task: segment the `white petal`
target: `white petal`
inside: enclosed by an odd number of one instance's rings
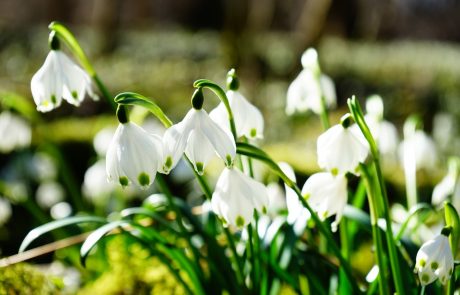
[[[236,127],[238,136],[245,136],[248,138],[263,138],[264,120],[262,115],[260,111],[245,98],[242,94],[237,91],[228,91],[227,94],[234,117]]]
[[[196,116],[196,128],[199,128],[208,139],[213,146],[217,154],[225,161],[226,165],[232,165],[234,159],[236,155],[236,146],[233,138],[230,134],[219,127],[215,122],[210,119],[208,114],[202,109],[195,112]]]
[[[259,210],[268,205],[268,197],[266,189],[263,185],[250,178],[239,171],[234,169],[225,168],[218,179],[211,203],[214,212],[222,218],[228,223],[240,227],[245,226],[252,220],[254,209]]]
[[[84,98],[86,93],[86,89],[90,86],[88,83],[90,80],[87,74],[61,51],[56,51],[57,59],[63,78],[63,97],[67,102],[76,106],[80,105]]]
[[[347,190],[347,181],[345,175],[339,175],[335,176],[327,172],[320,172],[309,177],[302,189],[302,195],[306,197],[307,201],[315,211],[317,211],[323,219],[336,214],[337,216],[337,221],[340,221],[341,216],[348,199]]]
[[[320,82],[322,93],[325,99],[326,105],[329,108],[333,108],[336,106],[337,102],[336,94],[335,85],[333,81],[329,76],[322,74],[320,77]]]
[[[58,58],[56,51],[52,50],[48,55],[43,65],[32,78],[31,83],[31,90],[34,100],[37,106],[37,110],[43,112],[47,112],[59,106],[62,100],[62,81],[63,77],[59,67]]]
[[[368,154],[368,148],[364,145],[361,142],[353,133],[349,128],[345,129],[340,125],[335,125],[319,136],[317,144],[318,165],[322,168],[342,174],[347,172],[356,173],[356,169],[360,162],[364,162]]]
[[[220,104],[209,113],[209,116],[219,127],[228,132],[231,133],[230,126],[228,118],[228,114],[224,104],[221,102]]]
[[[165,132],[163,136],[163,151],[164,153],[163,166],[161,170],[162,173],[169,173],[171,169],[175,167],[182,156],[185,150],[188,138],[191,131],[194,127],[195,123],[195,110],[191,109],[186,115],[182,121],[168,128]]]
[[[194,165],[196,171],[200,174],[202,174],[205,166],[212,158],[215,154],[213,147],[206,136],[198,129],[195,129],[190,132],[185,152],[186,154]]]
[[[161,139],[157,136],[149,134],[140,127],[133,123],[129,122],[125,124],[120,124],[115,134],[112,144],[107,153],[107,171],[109,179],[121,182],[120,178],[126,177],[130,181],[142,187],[147,187],[153,182],[158,168],[163,158]]]

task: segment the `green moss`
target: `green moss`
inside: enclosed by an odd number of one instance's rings
[[[95,280],[86,284],[78,293],[82,295],[103,294],[185,294],[184,290],[170,273],[167,267],[164,265],[155,257],[150,256],[147,250],[138,244],[132,243],[122,236],[117,236],[107,242],[107,249],[103,250],[106,253],[109,267]],[[92,260],[90,256],[87,267],[91,268],[92,263],[97,263],[97,259]]]
[[[34,267],[26,264],[17,264],[4,268],[2,268],[0,272],[0,294],[40,294],[61,294],[61,289],[63,285],[62,281],[58,278],[46,276]]]

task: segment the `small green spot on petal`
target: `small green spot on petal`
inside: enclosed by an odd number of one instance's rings
[[[432,265],[430,265],[432,270],[436,270],[439,266],[439,264],[435,261],[430,264]]]
[[[233,163],[233,159],[230,155],[226,155],[226,164],[227,166],[231,166]]]
[[[256,137],[257,133],[257,130],[254,128],[253,127],[250,131],[250,137]]]
[[[307,193],[303,196],[305,200],[308,200],[310,198],[310,194],[308,193]]]
[[[54,104],[58,103],[57,102],[56,94],[55,96],[54,94],[50,96],[52,97],[50,98],[52,103]]]
[[[331,174],[335,175],[334,176],[338,175],[338,169],[337,168],[333,168],[331,171]]]
[[[262,212],[263,214],[267,214],[267,209],[264,205],[262,208]]]
[[[163,170],[168,171],[169,171],[172,166],[173,160],[172,162],[172,157],[170,156],[168,156],[165,161],[163,166]]]
[[[427,274],[423,274],[421,278],[422,282],[427,283],[429,282],[429,276]]]
[[[119,182],[123,187],[128,186],[129,182],[128,178],[126,176],[123,176],[119,177]]]
[[[78,95],[77,91],[73,90],[71,93],[72,97],[75,99],[79,98],[78,97]]]
[[[201,162],[197,162],[195,165],[196,170],[199,175],[203,175],[204,169],[204,164]]]
[[[141,186],[146,186],[150,184],[150,178],[148,174],[144,172],[140,173],[138,177],[138,181]]]
[[[420,259],[419,261],[419,265],[422,267],[424,267],[426,265],[426,261],[424,259]]]
[[[236,222],[237,227],[241,228],[242,227],[244,226],[245,222],[244,218],[243,217],[239,215],[238,217],[237,215]]]

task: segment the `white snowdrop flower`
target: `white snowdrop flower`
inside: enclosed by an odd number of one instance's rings
[[[105,157],[108,150],[111,142],[116,130],[114,127],[108,127],[100,130],[95,136],[93,140],[93,146],[97,154],[102,157]]]
[[[384,110],[384,106],[382,97],[379,95],[374,94],[374,95],[369,96],[366,100],[366,110],[367,114],[373,117],[378,119],[382,119],[383,118]]]
[[[241,228],[252,222],[254,210],[264,213],[267,210],[269,201],[266,187],[261,183],[254,180],[237,169],[226,167],[219,177],[211,201],[212,209],[215,214],[224,220],[226,224],[230,224]]]
[[[105,159],[101,159],[103,160],[99,160],[90,167],[89,167],[85,173],[82,188],[84,195],[93,202],[97,204],[105,202],[107,198],[116,188],[114,183],[107,181],[106,167],[106,163]]]
[[[449,161],[448,173],[435,187],[432,194],[432,203],[435,205],[440,205],[449,198],[449,196],[453,195],[455,192],[460,190],[460,181],[459,177],[460,171],[460,159],[456,158],[451,158]]]
[[[285,184],[286,202],[288,212],[287,221],[289,224],[293,225],[294,231],[297,235],[301,235],[304,231],[308,221],[311,216],[310,212],[304,207],[302,203],[299,199],[295,191],[286,185]],[[294,182],[296,182],[296,177],[293,168],[288,164],[284,162],[278,163],[278,164],[281,169],[286,175],[290,179]]]
[[[130,182],[138,185],[142,188],[146,188],[151,185],[161,164],[163,157],[161,137],[150,134],[134,123],[129,122],[119,124],[106,155],[106,169],[109,181],[118,182],[123,186],[127,186]]]
[[[239,91],[230,90],[226,92],[234,118],[237,136],[239,137],[244,136],[250,139],[263,139],[264,124],[264,120],[261,112],[244,97]],[[225,129],[230,133],[230,128],[227,111],[223,103],[220,103],[215,109],[210,112],[209,116],[223,129]]]
[[[433,119],[433,126],[432,131],[433,137],[439,147],[443,150],[455,150],[455,146],[459,146],[456,134],[459,135],[460,125],[458,120],[453,114],[447,113],[436,113]]]
[[[34,100],[37,106],[37,110],[43,112],[48,112],[61,105],[62,98],[72,105],[79,106],[84,99],[87,92],[90,96],[94,96],[91,87],[91,80],[88,74],[61,51],[57,50],[51,50],[46,59],[43,65],[32,78],[31,83],[31,89]]]
[[[304,69],[308,69],[317,72],[321,69],[319,69],[318,55],[317,51],[313,48],[308,48],[302,55],[301,59],[301,63]]]
[[[0,226],[4,225],[10,218],[12,214],[12,208],[10,203],[7,199],[0,197]]]
[[[65,193],[63,187],[59,183],[52,181],[48,181],[50,182],[45,182],[39,185],[37,189],[35,194],[38,205],[43,208],[50,208],[54,205],[64,200]]]
[[[30,145],[31,141],[32,133],[31,128],[27,121],[19,116],[12,113],[8,111],[5,111],[0,114],[0,152],[4,153],[8,153],[16,149],[26,147]]]
[[[231,134],[217,125],[202,108],[203,99],[202,94],[202,90],[198,89],[195,93],[191,103],[195,103],[194,107],[187,113],[183,120],[167,129],[163,137],[164,159],[161,172],[168,173],[176,166],[185,150],[186,154],[192,162],[197,173],[202,174],[207,163],[214,155],[215,153],[224,160],[227,166],[232,166],[234,157],[236,156],[236,144]],[[199,103],[194,102],[199,101]]]
[[[316,50],[309,48],[302,56],[301,60],[303,67],[303,69],[290,85],[287,92],[287,99],[286,112],[289,116],[297,112],[305,112],[308,110],[312,110],[315,114],[320,114],[322,110],[322,106],[321,97],[324,97],[327,108],[335,107],[336,103],[336,93],[334,84],[331,78],[321,73]]]
[[[443,232],[447,229],[445,228],[441,234],[435,237],[435,238],[424,243],[419,250],[416,257],[416,262],[415,271],[418,273],[421,284],[426,285],[430,284],[438,278],[442,284],[446,284],[446,283],[453,273],[454,261],[448,238]]]
[[[273,182],[269,183],[266,187],[269,200],[270,207],[268,209],[268,215],[275,217],[282,210],[286,209],[286,201],[285,194],[282,187],[277,183]]]
[[[421,130],[416,130],[409,138],[405,138],[401,143],[399,147],[399,155],[402,162],[408,165],[410,165],[405,162],[410,161],[410,162],[415,161],[416,169],[432,169],[436,166],[438,159],[436,146],[432,138],[423,131]]]
[[[369,148],[357,137],[352,128],[348,128],[350,124],[351,117],[349,115],[345,115],[342,119],[342,123],[331,127],[318,137],[317,144],[317,149],[318,165],[334,174],[344,174],[348,172],[355,173],[360,163],[364,162],[369,152]]]
[[[310,110],[317,114],[320,114],[322,110],[321,96],[324,96],[327,108],[333,108],[336,104],[336,95],[334,83],[331,78],[323,74],[320,75],[319,79],[315,77],[314,73],[308,70],[303,70],[294,80],[289,86],[287,94],[286,114],[291,115],[297,112],[305,112]]]
[[[51,217],[56,220],[61,219],[68,217],[72,214],[72,208],[70,204],[66,202],[60,202],[51,207],[50,212]]]
[[[336,215],[336,219],[331,225],[333,231],[335,231],[341,219],[348,198],[347,185],[347,180],[344,174],[335,175],[328,172],[320,172],[310,176],[302,188],[302,194],[312,208],[312,209],[316,211],[321,219],[325,219],[333,215]]]

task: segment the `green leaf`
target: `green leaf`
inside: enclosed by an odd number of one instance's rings
[[[460,218],[458,213],[454,206],[449,202],[445,202],[444,205],[446,226],[450,226],[453,228],[449,237],[450,245],[453,253],[452,253],[454,258],[456,257],[460,231]]]
[[[121,227],[122,227],[129,224],[128,222],[124,221],[115,221],[104,225],[99,228],[89,235],[83,244],[80,250],[80,259],[83,266],[85,266],[86,259],[89,253],[100,240],[106,235],[116,228]]]
[[[52,231],[56,229],[71,225],[85,223],[106,223],[106,220],[104,218],[92,216],[76,216],[54,221],[51,222],[38,227],[29,232],[23,241],[19,249],[19,253],[23,252],[32,242],[44,234]]]
[[[40,120],[40,116],[39,116],[35,106],[30,98],[26,98],[22,96],[12,92],[6,92],[0,94],[0,100],[1,104],[4,109],[9,108],[16,110],[19,113],[32,122],[36,122]]]
[[[122,105],[135,105],[143,107],[147,109],[161,121],[163,125],[167,128],[173,125],[172,121],[167,117],[159,106],[151,100],[140,94],[132,92],[124,92],[117,95],[114,99],[115,102]]]

